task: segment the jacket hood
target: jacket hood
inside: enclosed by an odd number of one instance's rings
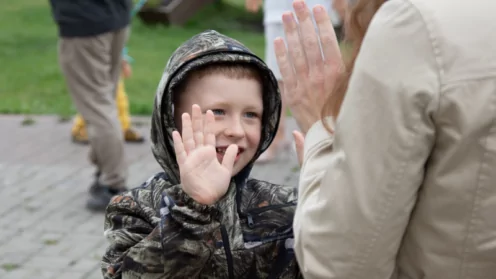
[[[168,61],[156,92],[152,117],[151,132],[152,151],[157,161],[171,180],[180,183],[179,170],[174,151],[172,133],[176,128],[174,117],[173,93],[176,85],[185,78],[188,72],[198,67],[209,64],[230,62],[235,63],[244,63],[254,65],[259,68],[263,81],[263,100],[264,110],[262,118],[262,130],[260,144],[257,152],[252,161],[237,175],[242,175],[246,178],[253,165],[254,161],[267,149],[273,140],[277,131],[281,110],[281,100],[277,82],[272,72],[263,61],[242,44],[235,40],[212,30],[208,30],[194,36],[180,46],[172,55]]]

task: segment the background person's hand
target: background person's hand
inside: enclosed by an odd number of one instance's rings
[[[124,77],[126,79],[131,77],[132,73],[132,69],[130,64],[125,60],[123,60],[122,63],[122,73]]]
[[[314,6],[313,12],[321,40],[322,53],[319,44],[318,36],[312,21],[312,14],[303,0],[294,0],[293,5],[299,24],[297,24],[292,12],[283,13],[283,21],[288,48],[281,37],[274,40],[276,56],[284,84],[284,96],[302,132],[306,133],[313,124],[321,119],[322,106],[332,92],[337,79],[343,67],[343,63],[339,46],[331,21],[325,8],[321,5]]]
[[[182,116],[182,135],[175,131],[173,133],[174,146],[177,160],[180,171],[180,177],[183,191],[198,203],[208,205],[212,205],[225,195],[229,187],[232,175],[232,171],[238,149],[236,145],[230,145],[225,152],[221,164],[217,158],[216,143],[216,139],[212,127],[215,121],[214,114],[209,110],[204,117],[202,114],[201,109],[198,105],[192,105],[192,117],[185,112]]]
[[[250,12],[255,13],[259,11],[263,0],[245,0],[245,8]]]

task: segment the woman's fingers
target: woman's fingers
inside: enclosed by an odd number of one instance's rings
[[[299,23],[299,27],[300,31],[299,35],[301,43],[303,46],[303,50],[306,55],[306,59],[308,64],[310,77],[311,76],[316,73],[322,73],[323,67],[323,60],[319,40],[314,23],[312,19],[312,14],[309,8],[303,0],[297,0],[293,2],[293,6]],[[319,6],[323,8],[320,4]]]
[[[174,144],[174,148],[176,156],[176,159],[180,167],[181,166],[182,166],[186,160],[187,156],[180,133],[178,131],[174,131],[172,134]]]
[[[337,79],[343,68],[343,64],[338,42],[329,16],[323,5],[316,5],[313,10],[315,24],[310,10],[303,0],[294,0],[293,6],[298,22],[290,11],[283,14],[283,22],[287,45],[286,47],[283,40],[278,38],[273,42],[279,67],[284,83],[286,100],[292,111],[300,128],[305,132],[316,121],[320,119],[320,112],[322,103],[333,90]]]
[[[201,147],[204,143],[203,117],[200,106],[196,105],[192,105],[192,127],[194,140],[196,148]]]
[[[215,122],[215,117],[212,111],[208,110],[206,113],[204,123],[204,129],[205,145],[209,145],[215,147],[216,145],[216,141],[215,134],[213,129],[213,125]]]
[[[286,39],[290,56],[297,76],[308,76],[308,64],[303,46],[301,43],[298,25],[293,15],[293,13],[289,12],[285,12],[283,15],[283,22]]]
[[[192,122],[189,114],[187,113],[183,113],[182,116],[182,140],[186,154],[190,154],[195,148],[195,141],[193,137],[193,133]]]
[[[318,5],[314,7],[313,12],[315,20],[319,34],[324,60],[325,61],[330,64],[337,64],[341,65],[342,63],[341,53],[338,40],[336,36],[334,28],[327,12],[322,5]]]
[[[301,168],[303,162],[304,156],[304,137],[302,133],[298,131],[293,131],[293,135],[295,142],[295,147],[299,164]]]
[[[274,40],[274,46],[277,63],[279,68],[284,86],[284,90],[283,91],[287,101],[291,104],[292,103],[292,99],[296,93],[298,84],[294,70],[284,41],[282,38],[279,37]]]
[[[338,40],[328,14],[324,7],[320,6],[316,6],[313,10],[313,12],[318,30],[324,57],[324,65],[322,73],[324,77],[323,82],[323,88],[322,97],[327,98],[333,91],[337,80],[340,74],[344,69],[344,65]]]

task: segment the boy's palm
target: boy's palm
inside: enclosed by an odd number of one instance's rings
[[[211,205],[217,201],[227,192],[232,175],[232,171],[237,151],[237,146],[233,145],[229,146],[224,155],[222,163],[218,162],[215,141],[215,135],[211,129],[212,125],[215,120],[212,112],[208,111],[204,119],[199,106],[193,104],[192,113],[192,119],[186,112],[182,117],[182,137],[176,130],[173,134],[174,145],[177,159],[180,171],[181,182],[184,192],[196,201],[202,204]]]

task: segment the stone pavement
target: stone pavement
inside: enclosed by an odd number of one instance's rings
[[[96,214],[86,211],[84,207],[87,196],[87,189],[92,180],[94,170],[87,161],[87,146],[72,144],[70,136],[71,122],[63,121],[54,116],[35,116],[27,119],[22,116],[0,115],[0,130],[2,134],[0,138],[0,279],[46,278],[53,279],[93,279],[102,278],[99,268],[99,261],[107,244],[103,236],[103,214]],[[127,158],[130,165],[130,176],[129,185],[133,187],[138,186],[150,176],[160,170],[150,151],[149,140],[143,144],[126,144]],[[298,169],[294,152],[290,150],[283,153],[275,163],[255,166],[254,177],[291,186],[297,186]],[[149,135],[149,118],[134,118],[134,122],[144,134]],[[295,124],[290,118],[288,125],[288,134]]]

